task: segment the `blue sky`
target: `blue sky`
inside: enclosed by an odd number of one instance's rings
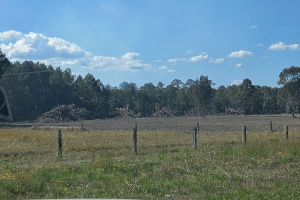
[[[74,75],[80,75],[85,76],[88,72],[100,79],[102,83],[117,86],[124,81],[135,83],[139,86],[150,82],[155,85],[160,81],[167,85],[175,79],[179,79],[185,82],[189,79],[196,79],[203,75],[207,76],[214,82],[216,87],[223,85],[239,84],[244,78],[249,78],[254,85],[277,87],[278,76],[283,69],[292,66],[300,66],[300,15],[299,11],[300,1],[296,0],[180,0],[35,0],[0,0],[0,47],[11,62],[29,60],[43,63],[64,69],[70,68]]]

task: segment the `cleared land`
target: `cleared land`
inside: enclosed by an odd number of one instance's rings
[[[80,130],[81,123],[53,124],[28,128],[23,128],[34,124],[5,124],[11,129],[0,129],[0,199],[75,198],[120,198],[143,199],[285,199],[297,199],[300,195],[300,136],[299,119],[290,117],[286,115],[272,116],[209,116],[205,118],[193,118],[189,117],[173,118],[95,120],[83,122],[86,129]],[[57,127],[63,127],[63,155],[61,159],[57,157]],[[138,155],[134,155],[132,149],[132,129],[134,123],[138,123]],[[200,125],[197,150],[192,148],[192,129],[198,121]],[[248,138],[246,146],[242,144],[241,126],[247,124]],[[283,127],[286,123],[290,126],[289,141],[285,141],[283,133]],[[278,131],[270,132],[270,121],[273,121],[273,129]]]
[[[240,132],[242,126],[246,125],[248,131],[257,132],[261,132],[270,131],[270,121],[272,121],[273,129],[275,131],[283,131],[283,125],[289,125],[290,130],[300,130],[300,118],[292,118],[291,115],[251,115],[247,116],[241,115],[226,115],[222,116],[189,117],[180,117],[158,118],[138,118],[132,119],[122,118],[98,120],[93,120],[78,122],[58,123],[30,123],[25,125],[31,126],[35,125],[44,126],[80,127],[82,122],[84,124],[84,128],[91,130],[98,130],[105,131],[107,130],[122,131],[120,130],[129,131],[134,127],[134,123],[138,123],[138,129],[145,131],[168,131],[187,132],[191,132],[198,122],[200,124],[200,133],[211,133],[234,132]]]

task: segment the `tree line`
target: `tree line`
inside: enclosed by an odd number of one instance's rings
[[[164,85],[161,81],[155,85],[152,83],[145,83],[143,86],[139,87],[134,83],[123,82],[118,88],[105,85],[91,74],[77,76],[73,75],[70,69],[63,70],[59,67],[55,68],[51,65],[47,66],[42,63],[35,63],[31,61],[17,62],[11,63],[0,50],[0,84],[7,91],[13,115],[15,120],[35,120],[44,113],[59,105],[65,105],[74,104],[78,107],[83,107],[90,111],[94,119],[110,118],[118,116],[117,108],[127,108],[140,117],[148,117],[153,115],[163,109],[167,109],[176,115],[199,115],[218,114],[226,112],[230,109],[246,115],[255,114],[263,114],[298,113],[300,108],[299,94],[300,96],[300,68],[292,66],[291,68],[285,69],[280,73],[278,83],[284,87],[273,87],[253,85],[250,79],[244,79],[240,85],[221,86],[217,88],[213,88],[213,82],[206,76],[201,75],[199,78],[187,80],[185,83],[178,79],[173,80],[169,85]]]

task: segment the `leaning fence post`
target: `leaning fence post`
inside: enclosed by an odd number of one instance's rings
[[[193,137],[193,148],[195,149],[197,146],[197,127],[194,128]]]
[[[136,155],[137,153],[137,125],[135,122],[135,128],[133,128],[133,151]]]
[[[242,128],[243,135],[243,139],[242,137],[243,144],[246,144],[246,139],[247,141],[246,134],[246,127],[245,124]]]
[[[284,132],[286,141],[288,141],[289,137],[288,132],[288,125],[285,125],[284,128]]]
[[[62,134],[61,129],[58,129],[58,157],[61,158],[62,156],[63,151],[62,148]]]

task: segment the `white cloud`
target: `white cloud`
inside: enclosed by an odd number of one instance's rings
[[[85,53],[79,46],[73,43],[68,42],[60,38],[55,38],[57,37],[51,38],[43,37],[44,36],[40,34],[41,38],[42,36],[46,41],[48,38],[48,42],[47,44],[50,48],[54,48],[57,53],[64,54],[78,54],[76,55],[80,56]]]
[[[295,50],[299,49],[299,44],[292,44],[288,45],[283,43],[284,42],[279,41],[278,43],[274,44],[273,44],[268,48],[271,50],[287,50],[285,49]]]
[[[260,27],[256,25],[252,25],[248,28],[252,29],[256,29]]]
[[[128,52],[121,56],[121,58],[93,55],[93,54],[80,48],[78,45],[67,41],[61,38],[52,37],[48,37],[44,35],[31,32],[29,34],[25,34],[15,31],[8,31],[4,32],[0,32],[0,41],[4,41],[0,45],[0,47],[11,62],[18,61],[31,60],[35,62],[41,62],[49,65],[67,67],[72,69],[80,68],[84,68],[107,71],[112,70],[128,71],[151,70],[152,68],[151,64],[144,63],[138,59],[140,53],[132,52]]]
[[[11,31],[0,32],[0,41],[4,41],[14,39],[18,39],[22,37],[23,35],[23,33],[13,30],[9,30]]]
[[[127,60],[131,60],[135,59],[139,57],[139,53],[131,52],[129,53],[127,53],[121,57],[122,59]]]
[[[226,57],[233,58],[241,58],[247,56],[251,56],[254,54],[252,52],[243,50],[239,50],[241,51],[237,51],[233,52],[229,55]]]
[[[236,64],[236,67],[241,67],[242,65],[243,64],[240,63]]]
[[[41,34],[31,32],[28,34],[22,34],[20,38],[15,38],[15,43],[3,44],[5,43],[0,44],[1,49],[6,53],[7,57],[16,60],[21,60],[25,59],[32,60],[39,60],[44,59],[42,60],[53,58],[58,58],[73,59],[83,57],[88,53],[83,50],[77,45],[64,40],[60,38],[55,38],[47,37]]]
[[[242,80],[235,80],[230,84],[233,85],[238,85],[242,83],[244,81]]]
[[[168,70],[166,71],[170,73],[175,72],[175,70]]]
[[[149,64],[145,64],[140,60],[138,60],[138,53],[126,53],[125,55],[121,56],[121,58],[112,57],[100,56],[91,56],[90,58],[86,57],[83,59],[87,59],[89,62],[84,66],[83,67],[97,70],[110,71],[112,70],[129,71],[150,70],[153,67]]]
[[[220,63],[224,62],[224,58],[220,58],[213,60],[215,59],[210,58],[209,61],[211,63]]]
[[[164,65],[157,68],[160,70],[164,70],[168,68]]]
[[[197,56],[194,56],[190,58],[176,58],[168,59],[167,63],[168,62],[177,62],[181,61],[190,62],[195,62],[209,58],[208,57],[208,56],[204,51],[203,53]]]
[[[173,59],[168,59],[167,63],[168,62],[176,62],[185,60],[186,59],[178,58],[171,58]]]
[[[200,55],[192,57],[186,61],[192,62],[195,62],[209,58],[208,57],[208,55],[206,54],[200,54]]]

